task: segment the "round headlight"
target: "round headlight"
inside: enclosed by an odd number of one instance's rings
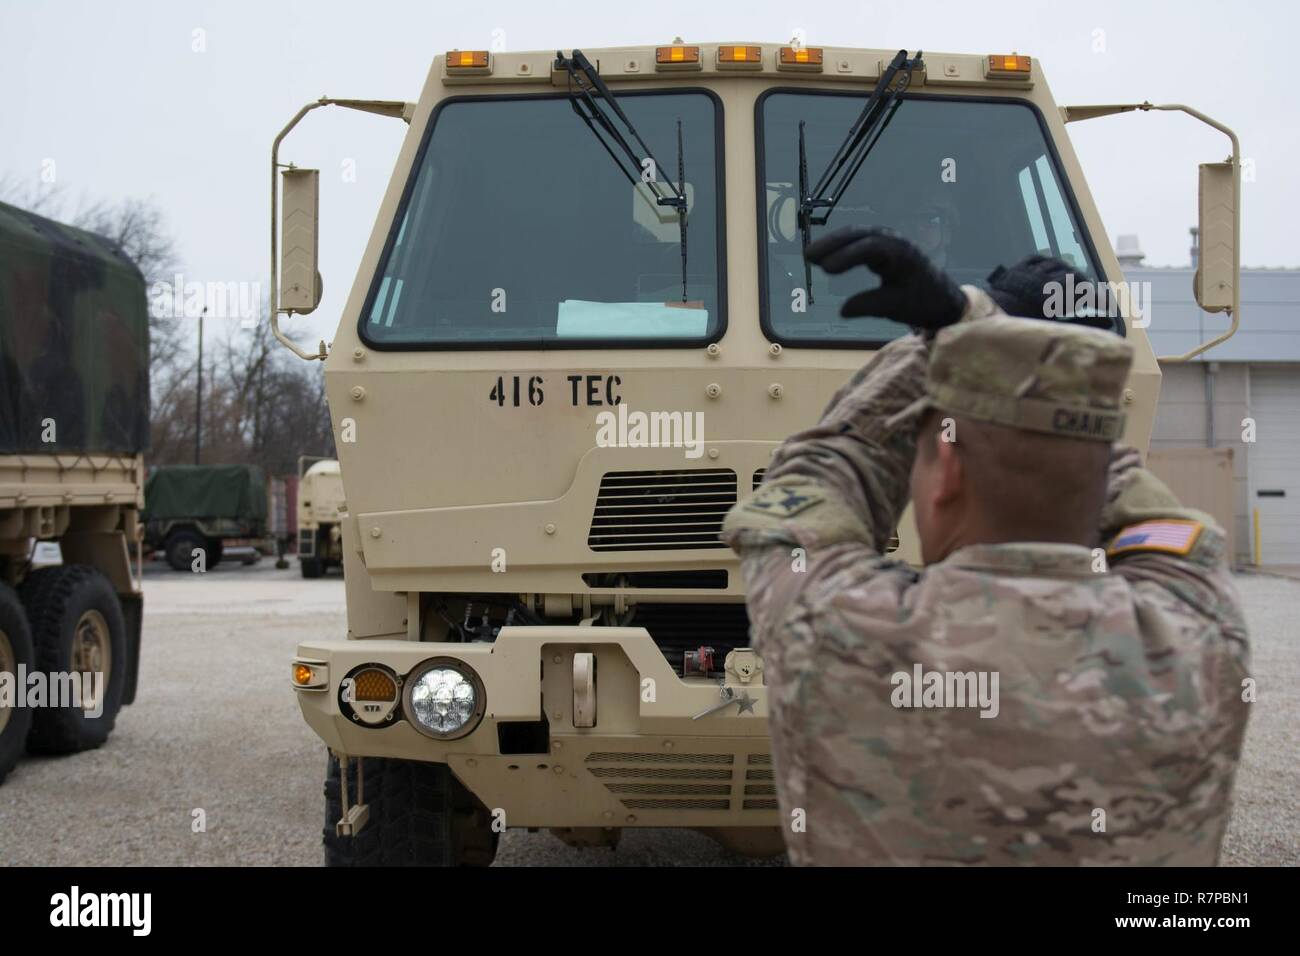
[[[434,661],[419,669],[407,683],[406,698],[408,717],[417,728],[429,735],[441,738],[457,737],[467,732],[475,725],[483,710],[483,692],[475,674],[448,661]]]

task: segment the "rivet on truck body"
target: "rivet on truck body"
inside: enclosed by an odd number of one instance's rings
[[[365,388],[359,385],[351,388],[350,395],[354,401],[360,401],[364,399],[366,394]]]
[[[721,395],[722,389],[720,385],[716,383],[710,383],[706,388],[706,394],[709,398],[716,399]]]
[[[366,349],[358,347],[353,350],[353,357],[354,361],[359,362],[363,361],[366,355]]]
[[[768,350],[771,357],[776,358],[780,356],[783,350],[781,345],[778,343],[772,343]]]
[[[1123,394],[1123,400],[1125,404],[1132,404],[1135,400],[1135,394],[1132,389],[1128,389],[1126,388]]]
[[[706,349],[706,353],[712,358],[717,358],[720,354],[720,346],[716,343],[710,343]]]
[[[377,526],[371,528],[370,532],[371,538],[377,538],[381,537],[382,533],[381,529]]]
[[[780,399],[783,394],[783,386],[779,383],[771,383],[768,388],[768,392],[771,398],[776,399]]]
[[[556,525],[552,523],[548,523],[544,529],[546,534],[551,535],[556,534]]]

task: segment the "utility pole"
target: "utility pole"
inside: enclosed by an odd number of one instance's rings
[[[207,307],[205,304],[199,317],[198,332],[198,350],[196,408],[196,427],[194,461],[195,466],[200,464],[201,448],[203,372],[203,333],[204,317],[207,311]]]

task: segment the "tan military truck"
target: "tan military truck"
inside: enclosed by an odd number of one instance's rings
[[[297,508],[298,557],[303,578],[319,578],[331,567],[341,567],[343,562],[341,515],[345,502],[342,479],[338,461],[331,459],[316,459],[304,457],[299,460],[299,476]]]
[[[776,852],[781,826],[772,782],[763,665],[751,650],[738,562],[718,538],[725,512],[760,480],[775,444],[815,420],[833,392],[884,342],[906,330],[881,319],[842,321],[838,308],[872,276],[831,277],[804,264],[807,241],[843,224],[884,224],[904,231],[963,283],[1039,251],[1071,259],[1093,295],[1124,278],[1066,132],[1066,122],[1151,106],[1057,107],[1036,59],[1018,54],[940,54],[775,44],[676,43],[560,53],[457,51],[435,57],[418,103],[322,99],[303,108],[272,146],[274,323],[279,338],[305,359],[322,359],[348,505],[342,525],[349,633],[300,644],[291,675],[305,719],[328,746],[325,847],[327,863],[488,863],[504,827],[551,828],[570,843],[613,843],[623,827],[697,827],[748,853]],[[316,263],[319,174],[280,162],[280,142],[310,109],[333,104],[402,119],[410,126],[331,347],[301,348],[279,329],[278,315],[311,312],[321,299]],[[1232,157],[1201,166],[1201,229],[1206,241],[1196,289],[1203,308],[1236,312],[1239,154],[1231,132]],[[1115,328],[1135,343],[1127,441],[1147,445],[1161,376],[1132,297],[1117,296]],[[898,558],[917,559],[909,516],[898,531]]]
[[[138,539],[148,428],[148,318],[144,278],[118,247],[102,237],[0,203],[0,781],[24,752],[68,753],[101,745],[111,732],[120,707],[134,701],[140,649],[142,597],[138,562],[133,570],[128,547]]]

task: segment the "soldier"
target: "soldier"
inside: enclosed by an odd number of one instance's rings
[[[754,645],[765,661],[778,795],[795,864],[1214,864],[1218,856],[1245,724],[1246,630],[1225,559],[1223,533],[1207,514],[1183,508],[1131,450],[1113,445],[1122,433],[1121,397],[1132,349],[1120,336],[1069,323],[1008,317],[993,298],[1025,307],[1024,271],[1003,270],[993,293],[956,285],[911,243],[885,230],[847,229],[813,243],[808,258],[834,274],[863,263],[881,276],[881,288],[849,298],[843,316],[884,315],[923,331],[889,343],[837,393],[819,423],[782,443],[757,492],[730,512],[723,536],[742,557]],[[926,567],[918,570],[882,555],[910,498]]]

